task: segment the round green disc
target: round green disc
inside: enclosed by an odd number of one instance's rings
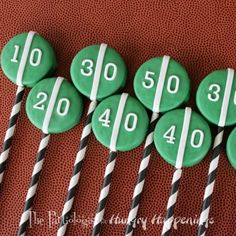
[[[146,111],[142,104],[137,100],[127,94],[123,94],[121,95],[114,95],[104,100],[99,104],[94,113],[92,120],[92,128],[95,135],[99,142],[100,142],[105,146],[111,149],[111,150],[126,151],[133,149],[138,146],[142,143],[145,137],[148,127],[148,123],[149,119]],[[120,120],[120,122],[116,122]]]
[[[71,76],[74,84],[79,91],[84,95],[92,100],[100,100],[111,95],[119,90],[124,87],[126,79],[127,74],[127,70],[124,61],[117,51],[110,47],[105,44],[95,45],[89,46],[83,49],[77,54],[73,60],[71,67]]]
[[[227,144],[227,156],[233,168],[236,169],[236,151],[235,153],[236,145],[236,127],[231,133],[228,139]]]
[[[205,157],[211,146],[212,138],[210,129],[208,124],[203,117],[196,113],[192,111],[189,116],[189,122],[184,129],[184,119],[186,122],[187,118],[185,118],[187,109],[178,109],[169,112],[162,116],[158,122],[154,132],[154,139],[155,145],[157,150],[163,158],[165,160],[172,165],[176,166],[176,162],[179,151],[183,151],[183,161],[182,166],[189,167],[197,164]],[[184,141],[184,136],[186,137],[186,141]],[[188,129],[185,128],[188,127]]]
[[[219,126],[228,126],[236,124],[236,80],[234,75],[233,70],[229,69],[230,70],[221,70],[215,71],[208,75],[204,79],[199,86],[197,91],[196,100],[197,105],[200,111],[206,119],[215,124]],[[220,122],[221,118],[222,108],[227,110],[225,122]],[[227,101],[227,96],[229,96],[228,105],[224,102]],[[230,77],[232,82],[231,86],[227,87],[227,84],[230,85]]]
[[[140,66],[135,76],[134,83],[134,89],[137,97],[146,107],[154,112],[165,112],[176,108],[184,103],[188,101],[190,93],[190,81],[188,75],[186,71],[181,65],[171,58],[167,56],[150,59]]]
[[[12,82],[20,86],[32,87],[40,80],[49,74],[55,69],[56,65],[56,59],[54,51],[50,44],[42,37],[38,34],[31,31],[31,32],[19,34],[12,38],[5,46],[2,51],[1,56],[1,66],[4,73]]]
[[[73,85],[63,78],[59,77],[57,78],[53,78],[45,79],[36,84],[32,89],[29,94],[27,98],[26,105],[26,111],[29,119],[37,128],[41,129],[45,133],[59,133],[64,132],[70,129],[76,125],[80,120],[82,114],[83,108],[82,98]]]

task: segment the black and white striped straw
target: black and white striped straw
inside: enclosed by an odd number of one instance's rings
[[[229,68],[227,75],[227,79],[224,94],[218,125],[217,135],[216,136],[214,142],[212,158],[209,169],[208,174],[207,186],[206,186],[204,195],[202,208],[199,221],[198,230],[198,236],[204,236],[208,227],[207,223],[208,221],[210,209],[213,193],[216,177],[217,170],[219,163],[220,153],[222,146],[224,130],[228,113],[229,104],[230,100],[230,96],[232,91],[232,87],[234,78],[234,70]]]
[[[216,136],[214,142],[213,153],[212,158],[209,169],[208,176],[207,184],[204,195],[203,204],[201,213],[199,221],[198,232],[198,236],[204,236],[206,232],[207,228],[208,217],[209,217],[210,206],[212,199],[213,193],[216,177],[217,169],[219,162],[220,154],[222,146],[224,130],[224,128],[220,127],[218,127],[217,135]]]
[[[110,186],[112,180],[112,176],[115,165],[117,154],[117,152],[115,151],[110,151],[106,168],[102,186],[99,199],[95,217],[94,222],[92,236],[98,236],[100,232],[103,219],[105,212],[106,203],[109,192]]]
[[[168,236],[170,233],[171,228],[174,217],[174,210],[176,205],[179,188],[180,181],[182,173],[182,169],[176,169],[173,176],[171,187],[170,197],[169,197],[167,205],[167,209],[164,223],[161,236]]]
[[[28,223],[29,223],[31,211],[36,193],[37,188],[39,180],[43,165],[45,157],[45,153],[49,142],[50,136],[49,134],[44,134],[43,132],[42,136],[38,151],[37,156],[32,175],[29,188],[26,197],[24,209],[20,220],[17,236],[24,236],[26,232]]]
[[[92,236],[98,236],[100,233],[102,223],[105,212],[106,202],[108,197],[110,186],[112,180],[112,176],[115,165],[117,154],[117,142],[119,134],[122,117],[128,97],[128,93],[123,93],[120,98],[120,99],[115,119],[114,124],[112,129],[112,133],[110,141],[110,151],[107,164],[106,166],[102,187],[100,192],[100,196],[98,202],[96,213],[93,226]]]
[[[30,213],[32,208],[40,176],[45,158],[46,149],[48,145],[50,137],[49,132],[49,127],[53,109],[54,109],[55,103],[62,84],[64,79],[63,77],[57,77],[57,78],[54,84],[51,95],[46,112],[44,118],[42,126],[42,136],[39,147],[36,160],[31,178],[30,185],[26,197],[24,209],[21,218],[18,231],[18,236],[22,236],[25,235],[27,229],[27,225],[29,221],[30,217]]]
[[[182,173],[182,168],[185,152],[187,139],[191,120],[192,110],[191,108],[187,107],[186,109],[185,107],[185,112],[182,130],[178,149],[175,166],[175,171],[172,179],[171,190],[167,205],[167,209],[163,227],[162,230],[162,236],[168,236],[170,235],[171,227],[173,222],[174,216],[174,210],[176,205],[178,194],[180,181]]]
[[[73,204],[76,192],[76,188],[79,182],[80,174],[81,174],[82,164],[83,161],[85,156],[87,147],[88,147],[89,139],[91,132],[91,122],[93,113],[96,107],[97,103],[96,101],[91,101],[90,105],[89,106],[85,123],[85,127],[83,128],[79,149],[77,153],[72,176],[70,180],[70,182],[67,195],[62,214],[61,219],[61,220],[57,234],[57,236],[64,236],[66,233],[67,226],[67,222],[70,218],[70,214]]]
[[[70,217],[70,213],[73,205],[74,199],[76,192],[76,188],[79,182],[80,175],[82,167],[82,163],[85,157],[86,151],[88,145],[89,139],[91,132],[91,121],[93,113],[97,105],[97,94],[99,90],[99,87],[103,62],[107,48],[107,44],[101,43],[98,54],[96,66],[90,95],[91,102],[88,111],[84,129],[83,128],[80,144],[79,150],[77,154],[71,179],[69,185],[66,199],[64,205],[60,223],[57,234],[57,236],[64,236],[66,233],[67,225],[68,225],[67,221],[68,221]]]
[[[134,228],[133,228],[138,212],[141,195],[143,191],[144,184],[146,175],[148,168],[151,152],[153,145],[153,138],[155,126],[157,122],[159,115],[160,111],[160,107],[162,96],[165,81],[170,58],[169,56],[164,56],[162,62],[159,77],[157,83],[155,94],[153,98],[153,105],[152,110],[153,112],[152,117],[150,122],[150,126],[147,137],[145,142],[144,153],[140,165],[137,180],[132,199],[131,209],[130,209],[127,222],[125,234],[127,236],[131,236],[133,233]]]
[[[138,213],[139,205],[145,181],[146,174],[148,169],[149,162],[153,145],[154,133],[155,126],[158,119],[159,115],[158,113],[153,112],[151,119],[150,124],[145,143],[143,156],[139,169],[137,180],[132,199],[132,203],[128,218],[125,235],[127,236],[131,236],[133,233],[133,226]]]
[[[12,142],[16,126],[18,118],[20,113],[21,105],[24,93],[24,87],[20,86],[18,86],[14,103],[11,113],[9,121],[8,128],[5,135],[2,151],[0,157],[0,185],[2,184],[3,180],[4,172],[6,168],[7,158],[8,160],[10,150],[12,145]]]

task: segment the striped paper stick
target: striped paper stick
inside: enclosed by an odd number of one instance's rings
[[[43,132],[42,136],[38,151],[37,156],[32,175],[29,188],[26,197],[24,209],[22,214],[21,217],[19,226],[17,236],[24,236],[26,232],[28,223],[29,223],[31,208],[32,210],[33,202],[35,197],[38,184],[43,165],[45,157],[46,150],[49,142],[50,136],[49,134],[44,134]]]
[[[188,134],[190,125],[192,112],[191,108],[187,107],[185,110],[183,125],[180,140],[176,159],[175,168],[176,168],[172,179],[171,190],[167,205],[167,208],[166,215],[162,231],[162,236],[169,236],[170,234],[172,224],[174,217],[174,210],[176,205],[179,188],[179,185],[182,173],[182,166],[184,158],[187,139]]]
[[[99,200],[94,222],[92,236],[96,236],[99,235],[103,218],[104,216],[106,203],[109,192],[113,172],[115,165],[117,154],[118,153],[114,151],[110,151],[104,177],[102,187],[100,194]]]
[[[220,117],[219,118],[217,134],[214,141],[212,160],[211,161],[208,174],[207,186],[206,186],[203,200],[203,204],[201,212],[200,217],[198,228],[198,236],[204,236],[206,232],[207,226],[206,226],[209,216],[210,208],[210,204],[211,204],[214,187],[218,165],[219,163],[220,153],[222,146],[224,130],[228,113],[229,106],[231,93],[232,93],[232,89],[234,77],[234,70],[229,68],[228,70],[226,83],[225,88],[224,95],[221,107]]]
[[[135,220],[137,217],[141,195],[142,194],[145,181],[145,179],[148,168],[150,158],[153,145],[154,132],[155,126],[159,116],[159,114],[154,112],[152,115],[148,132],[145,143],[143,156],[142,160],[140,164],[137,180],[133,195],[131,208],[129,213],[128,220],[127,222],[125,235],[127,236],[131,236],[133,233],[133,227]]]
[[[73,205],[74,199],[76,192],[76,188],[79,182],[80,175],[82,167],[82,163],[84,159],[89,140],[89,139],[91,132],[91,122],[93,113],[96,107],[97,103],[96,101],[92,101],[89,106],[86,119],[85,126],[82,132],[79,149],[76,158],[74,165],[73,173],[70,182],[67,195],[62,214],[61,219],[60,225],[57,234],[57,236],[63,236],[66,234],[67,224],[67,220],[69,219],[71,210]]]
[[[7,131],[5,135],[2,152],[1,151],[0,160],[0,186],[3,181],[4,172],[6,168],[6,165],[9,154],[12,144],[12,142],[16,126],[18,118],[20,113],[21,105],[24,93],[24,87],[18,86],[14,103],[11,113],[10,117]]]
[[[209,169],[208,176],[207,184],[204,195],[203,204],[201,213],[199,221],[198,232],[198,236],[204,236],[206,232],[207,227],[206,226],[208,220],[210,208],[215,182],[216,177],[217,169],[219,162],[220,154],[222,146],[224,130],[224,128],[220,127],[218,127],[217,135],[216,136],[214,142],[213,153],[212,158]]]

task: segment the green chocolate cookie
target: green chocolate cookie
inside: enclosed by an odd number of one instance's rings
[[[83,49],[77,54],[73,60],[71,67],[71,76],[74,84],[79,91],[84,95],[92,100],[100,100],[111,95],[119,90],[124,87],[126,79],[127,74],[127,70],[124,61],[120,55],[114,49],[110,47],[105,44],[95,45],[89,46]]]
[[[50,44],[42,37],[38,34],[34,32],[30,31],[29,33],[23,33],[16,36],[11,39],[5,46],[2,51],[1,56],[1,66],[4,73],[11,81],[19,86],[23,86],[32,87],[40,80],[49,74],[55,69],[56,65],[56,59],[54,51]]]
[[[182,166],[189,167],[197,164],[205,157],[211,146],[212,141],[211,132],[208,124],[203,117],[195,112],[188,108],[189,113],[187,114],[187,109],[179,109],[168,112],[161,117],[156,126],[154,134],[154,139],[155,145],[157,150],[163,158],[165,160],[172,165],[176,165],[177,155],[183,151],[183,159]],[[186,123],[184,127],[184,119]]]
[[[45,133],[61,133],[66,131],[72,128],[79,123],[82,114],[83,108],[82,98],[74,86],[62,77],[54,78],[45,79],[36,84],[32,89],[29,94],[27,98],[26,105],[26,111],[29,119],[37,128],[41,129]]]
[[[236,124],[236,81],[233,69],[229,69],[227,70],[221,70],[215,71],[205,77],[205,78],[201,83],[198,88],[196,98],[196,102],[199,109],[205,118],[214,124],[222,127],[231,125]]]
[[[142,64],[135,75],[134,84],[135,93],[138,98],[146,107],[154,112],[165,112],[176,108],[184,103],[188,101],[190,93],[190,81],[187,73],[185,69],[178,63],[174,60],[168,56],[164,56],[151,59]]]
[[[113,151],[127,151],[133,149],[138,146],[142,143],[145,137],[148,127],[148,121],[149,121],[147,113],[145,109],[139,101],[125,93],[121,95],[114,95],[104,100],[99,104],[94,113],[92,120],[92,128],[97,140],[105,146],[109,148]]]

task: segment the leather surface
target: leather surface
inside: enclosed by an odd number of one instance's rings
[[[1,0],[0,5],[0,50],[7,41],[16,34],[31,30],[36,31],[50,41],[56,52],[59,64],[56,74],[70,79],[69,69],[73,58],[79,50],[88,45],[105,42],[118,50],[124,58],[128,68],[129,74],[125,91],[133,94],[133,77],[139,66],[149,58],[166,54],[173,57],[185,66],[191,79],[192,89],[190,105],[195,109],[195,93],[199,83],[206,75],[214,70],[231,67],[236,69],[236,2],[232,0],[210,0],[206,1],[174,0],[117,0],[105,1],[77,0],[61,1],[39,0],[31,1]],[[86,113],[85,111],[83,119],[76,128],[64,134],[52,135],[48,149],[33,209],[37,214],[37,222],[32,222],[32,227],[27,231],[29,236],[41,235],[54,236],[57,231],[57,222],[54,216],[50,219],[50,213],[61,214]],[[24,108],[25,100],[22,109],[8,163],[3,186],[0,191],[0,236],[16,235],[17,229],[25,198],[40,138],[40,132],[27,119]],[[94,216],[104,172],[108,150],[100,145],[92,134],[84,163],[79,186],[73,208],[77,218],[84,220],[71,224],[68,229],[68,236],[83,235],[90,235],[92,227],[91,220]],[[124,235],[125,224],[108,223],[113,215],[123,218],[127,218],[139,165],[141,159],[143,145],[134,150],[129,152],[119,153],[114,173],[105,215],[105,222],[102,228],[101,236]],[[147,218],[147,227],[145,231],[139,223],[133,235],[160,235],[162,225],[151,222],[153,217],[165,214],[172,176],[174,169],[163,160],[153,148],[150,165],[140,206],[139,217]],[[236,177],[235,170],[229,165],[224,149],[220,161],[210,215],[214,220],[214,224],[210,225],[206,236],[236,236]],[[203,196],[210,160],[210,154],[200,164],[192,168],[184,169],[183,173],[175,216],[196,219],[200,213]],[[0,141],[3,142],[16,88],[0,71]],[[172,230],[172,236],[186,236],[197,235],[197,224],[185,224],[177,223],[177,229]],[[89,101],[84,99],[86,109]],[[216,127],[212,127],[212,132],[216,133]],[[224,138],[227,140],[228,132]]]

